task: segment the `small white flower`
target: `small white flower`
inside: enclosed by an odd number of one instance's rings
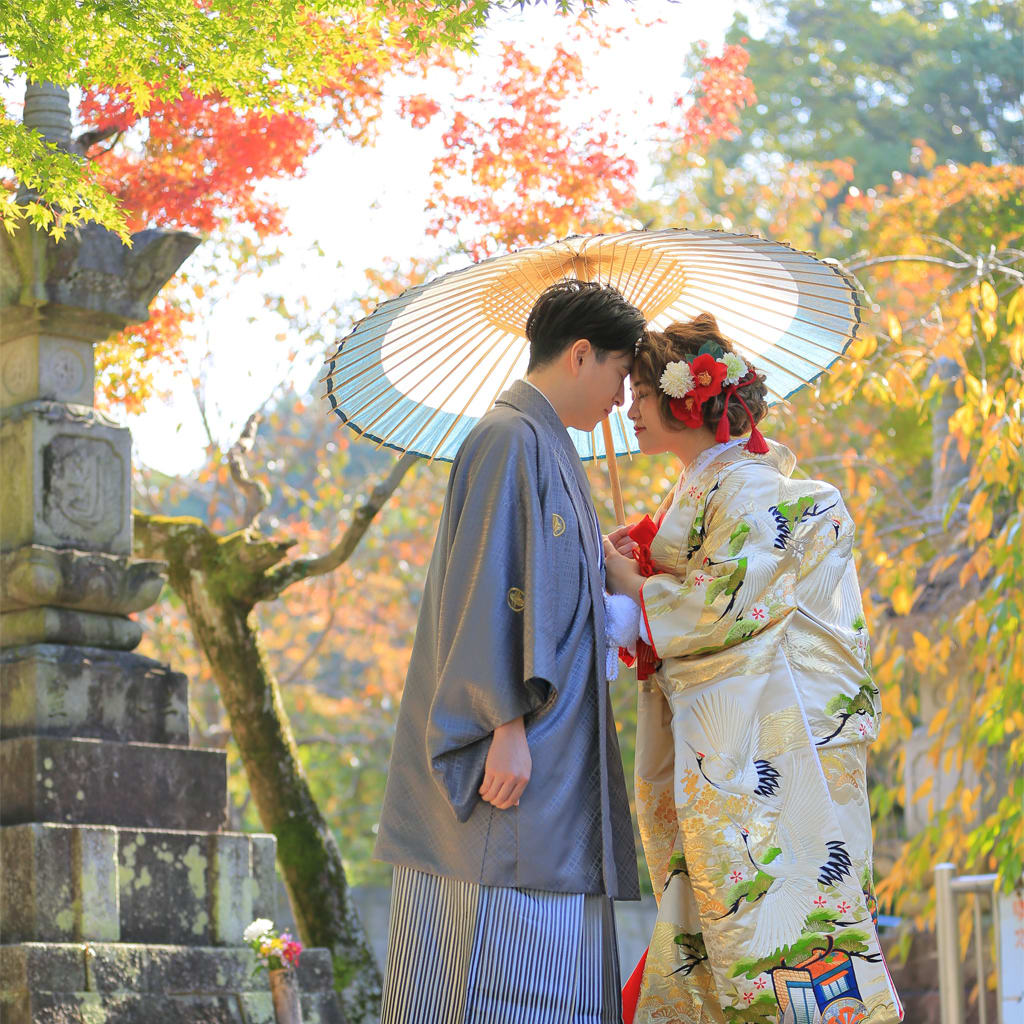
[[[267,934],[272,932],[274,926],[272,921],[268,919],[256,919],[243,931],[243,940],[247,943],[253,942]]]
[[[733,352],[726,352],[722,360],[727,368],[727,374],[723,382],[723,386],[738,383],[741,378],[747,374],[747,366],[744,360]]]
[[[689,364],[685,361],[680,360],[667,364],[660,380],[661,390],[671,398],[681,399],[694,388],[695,382]]]

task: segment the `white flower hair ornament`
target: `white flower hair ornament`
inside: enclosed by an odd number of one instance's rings
[[[727,373],[723,381],[723,386],[727,386],[737,384],[748,372],[748,367],[745,361],[739,356],[732,352],[726,352],[723,357],[722,361],[726,367]]]
[[[667,363],[660,380],[660,389],[671,398],[682,399],[693,389],[696,383],[689,365],[685,360]]]

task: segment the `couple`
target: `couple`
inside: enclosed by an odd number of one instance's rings
[[[471,433],[455,460],[429,571],[395,741],[375,855],[395,865],[382,1024],[611,1024],[634,1015],[637,1022],[895,1022],[902,1016],[877,943],[864,757],[879,717],[852,554],[853,524],[834,487],[791,477],[795,459],[785,447],[763,440],[755,424],[766,411],[764,378],[735,354],[709,314],[656,334],[612,287],[565,280],[541,294],[527,322],[530,357],[526,380],[513,383]],[[591,431],[623,399],[627,375],[634,391],[630,414],[643,453],[674,452],[683,474],[654,517],[602,539],[586,476],[566,427]],[[635,792],[641,834],[659,909],[650,948],[622,998],[611,900],[639,898],[632,822],[608,691],[620,652],[640,678]]]

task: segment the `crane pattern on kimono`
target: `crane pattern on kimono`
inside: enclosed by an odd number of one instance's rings
[[[777,533],[774,542],[774,547],[780,550],[786,550],[796,526],[805,520],[818,517],[831,511],[839,505],[838,500],[825,507],[820,507],[811,496],[803,496],[792,502],[780,502],[768,509],[776,524]],[[834,518],[831,521],[837,540],[839,536],[840,521]]]
[[[793,944],[803,933],[808,916],[814,907],[813,900],[821,894],[818,886],[837,888],[852,878],[852,860],[843,840],[824,838],[834,826],[830,815],[831,807],[817,799],[811,789],[795,783],[786,793],[776,821],[772,847],[758,860],[750,849],[749,830],[741,827],[740,831],[748,857],[755,870],[767,880],[767,886],[759,899],[763,901],[750,944],[753,955],[770,955],[780,948]]]
[[[748,590],[758,593],[768,583],[775,571],[775,561],[761,551],[760,544],[748,549],[748,543],[753,533],[756,540],[759,525],[756,519],[743,519],[735,526],[727,542],[725,559],[716,561],[707,556],[703,559],[702,569],[710,569],[722,565],[734,565],[731,571],[715,578],[706,585],[705,605],[711,605],[722,594],[727,594],[730,599],[715,621],[721,621],[735,608],[742,588],[746,585]]]
[[[735,567],[730,573],[717,578],[708,585],[705,603],[710,606],[722,593],[729,594],[729,601],[716,621],[722,621],[734,608],[746,578],[748,569],[748,559],[744,557],[735,558]],[[733,557],[742,549],[746,531],[741,533],[746,524],[740,524],[730,539],[729,562],[733,562]],[[702,568],[710,568],[723,564],[705,557]]]
[[[767,799],[779,793],[781,773],[767,758],[757,756],[763,745],[761,723],[753,714],[745,714],[736,700],[713,690],[699,698],[693,705],[693,717],[702,730],[709,744],[710,754],[696,748],[689,740],[685,740],[696,760],[699,772],[708,784],[718,790],[733,795]]]
[[[785,858],[785,847],[777,846],[768,849],[759,863],[750,852],[749,831],[741,826],[739,830],[747,851],[747,856],[756,871],[752,882],[743,882],[733,887],[737,894],[724,913],[714,920],[723,920],[738,913],[743,904],[753,904],[765,900],[764,913],[784,914],[784,927],[788,927],[789,940],[764,948],[763,955],[769,955],[785,945],[792,944],[802,933],[813,904],[808,902],[817,890],[815,884],[837,886],[851,876],[852,861],[843,840],[826,840],[821,856],[814,858],[814,864],[782,862],[771,868],[780,857]],[[835,921],[837,927],[859,923],[856,921]],[[803,872],[813,872],[805,879]]]
[[[793,502],[781,502],[765,511],[749,509],[728,538],[725,559],[714,560],[707,556],[703,559],[702,568],[708,569],[731,564],[733,569],[707,583],[705,604],[710,605],[722,594],[728,595],[729,599],[716,620],[720,622],[733,612],[738,618],[726,638],[725,645],[730,646],[756,633],[768,623],[747,615],[759,603],[756,598],[742,596],[764,594],[779,571],[778,556],[772,552],[784,552],[799,557],[801,542],[794,538],[793,531],[802,522],[828,514],[838,506],[838,501],[822,507],[809,496]],[[705,520],[706,507],[695,519],[690,539],[690,558],[706,539]],[[830,520],[838,541],[841,521],[832,516]]]

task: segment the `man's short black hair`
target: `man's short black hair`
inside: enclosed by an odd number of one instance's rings
[[[603,359],[611,352],[633,351],[644,330],[645,322],[642,313],[632,305],[613,287],[599,283],[568,279],[548,287],[535,302],[526,324],[526,336],[530,344],[530,356],[527,372],[551,361],[577,340],[586,338],[595,349],[598,359]]]

